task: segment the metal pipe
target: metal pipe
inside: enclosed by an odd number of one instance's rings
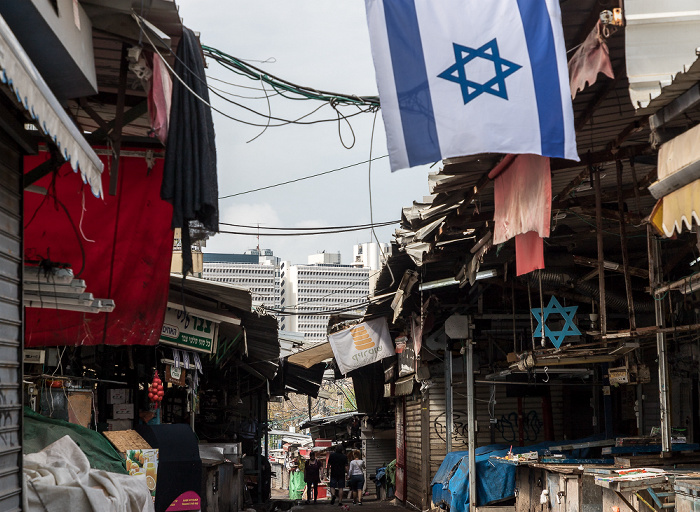
[[[604,337],[607,333],[607,322],[605,292],[605,278],[603,229],[602,210],[602,197],[600,179],[600,169],[591,169],[595,192],[596,229],[597,239],[598,267],[599,289],[599,309],[600,331]]]
[[[476,448],[475,435],[475,425],[476,417],[474,407],[474,385],[473,362],[473,343],[470,335],[466,341],[466,346],[467,364],[465,370],[465,374],[467,381],[467,400],[468,422],[468,439],[469,461],[469,494],[470,510],[475,510],[477,506],[476,470],[475,461],[475,452]]]
[[[452,363],[452,356],[450,348],[450,341],[447,336],[443,334],[445,345],[444,365],[445,385],[446,431],[446,450],[449,454],[452,450],[452,441],[454,428],[453,415],[453,395],[452,382],[453,378]]]
[[[668,365],[666,350],[666,337],[665,332],[659,331],[656,336],[657,340],[658,369],[659,381],[660,416],[662,451],[666,453],[671,451],[671,442],[669,386]],[[653,291],[661,278],[660,270],[659,251],[658,243],[655,239],[651,231],[651,226],[647,226],[647,237],[650,271],[650,286]],[[663,300],[659,297],[655,296],[655,306],[656,326],[661,329],[665,326],[663,307]],[[657,296],[659,292],[655,292]]]
[[[630,331],[636,331],[636,321],[629,263],[624,206],[624,200],[622,194],[622,174],[623,168],[622,163],[619,159],[616,163],[617,171],[618,205],[618,209],[620,217],[620,237],[625,285],[627,296]]]
[[[531,337],[533,354],[536,348],[535,345],[535,340],[534,333],[535,331],[533,319],[531,313],[530,317]],[[532,307],[531,292],[530,287],[528,282],[527,285],[527,291],[528,299],[529,311],[532,312]]]

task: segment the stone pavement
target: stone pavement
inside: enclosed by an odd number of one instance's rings
[[[396,500],[378,500],[373,497],[365,496],[361,505],[353,505],[352,500],[344,499],[343,506],[339,506],[337,499],[335,504],[331,506],[329,498],[319,499],[316,504],[311,503],[307,505],[305,500],[297,501],[293,503],[288,500],[292,505],[290,512],[387,512],[397,512],[397,508],[403,508],[402,504]],[[274,500],[278,502],[278,506],[273,508],[280,510],[285,507],[278,500]]]

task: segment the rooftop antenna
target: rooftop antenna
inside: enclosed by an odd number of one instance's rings
[[[257,227],[258,230],[257,235],[257,248],[258,256],[260,256],[260,246],[259,242],[260,238],[260,225],[258,222]]]

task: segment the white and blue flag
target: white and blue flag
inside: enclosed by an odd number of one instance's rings
[[[371,42],[392,171],[453,157],[482,153],[529,153],[578,161],[565,47],[558,0],[365,0]]]

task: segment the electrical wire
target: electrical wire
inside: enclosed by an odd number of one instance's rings
[[[363,224],[339,226],[319,227],[297,227],[293,228],[275,227],[264,227],[264,229],[274,230],[297,231],[326,230],[353,228],[368,228],[373,226],[379,226],[398,223],[400,220],[394,221],[385,221],[375,224]],[[257,229],[261,226],[243,225],[235,224],[223,222],[219,222],[220,225],[253,229]]]
[[[366,164],[371,161],[376,161],[388,157],[388,155],[383,155],[371,159],[344,166],[315,174],[266,186],[237,193],[221,196],[218,199],[220,200],[269,189],[305,180],[329,174],[357,166]]]
[[[368,229],[364,226],[362,227],[358,227],[323,231],[288,233],[282,233],[276,232],[272,233],[262,232],[247,232],[223,230],[219,230],[218,233],[223,234],[245,235],[256,236],[276,236],[280,237],[291,236],[312,236],[334,234],[357,231]],[[396,222],[386,222],[388,223],[377,224],[373,226],[379,227],[383,227],[398,223]]]
[[[264,81],[276,90],[280,90],[298,95],[303,99],[312,99],[329,102],[334,101],[339,104],[347,104],[379,107],[379,96],[360,96],[349,94],[344,94],[320,90],[309,87],[298,85],[265,72],[261,69],[213,47],[202,45],[204,55],[237,73],[256,81]]]

